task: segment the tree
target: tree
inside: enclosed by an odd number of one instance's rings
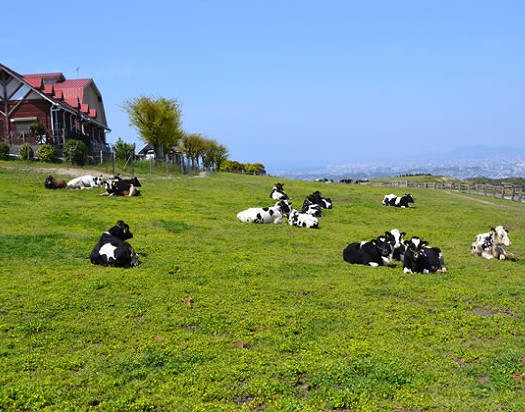
[[[217,143],[217,141],[213,140],[207,140],[205,143],[205,147],[202,158],[203,167],[207,169],[211,169],[220,170],[220,165],[223,159],[227,158],[228,151],[226,147]]]
[[[113,150],[115,153],[115,158],[123,160],[127,160],[130,155],[131,154],[135,154],[135,144],[130,144],[125,142],[119,137],[116,143],[112,146]]]
[[[71,140],[66,141],[63,147],[63,155],[66,160],[71,164],[84,165],[86,161],[87,152],[87,148],[84,142],[79,140],[73,139],[69,139]]]
[[[191,167],[195,169],[199,167],[199,160],[205,152],[207,144],[207,140],[202,135],[198,134],[190,134],[184,133],[182,137],[182,143],[184,152],[191,162]]]
[[[169,149],[177,144],[183,133],[181,129],[181,112],[177,101],[173,99],[160,98],[155,100],[145,96],[128,100],[124,104],[123,108],[128,113],[130,124],[137,129],[139,136],[146,144],[150,144],[153,148],[157,161],[164,159],[164,155]]]

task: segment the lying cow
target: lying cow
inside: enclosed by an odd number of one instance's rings
[[[350,243],[343,251],[343,260],[351,264],[362,264],[376,267],[379,266],[386,266],[391,262],[392,252],[393,251],[392,246],[386,237],[387,236],[380,236],[368,242],[358,242]]]
[[[102,175],[98,176],[90,175],[83,175],[85,176],[80,176],[71,180],[67,184],[67,189],[90,189],[96,187],[101,187],[104,185],[105,181]]]
[[[511,246],[512,244],[508,236],[508,231],[502,226],[497,226],[492,228],[490,233],[486,233],[478,234],[475,241],[471,244],[471,253],[475,256],[481,256],[487,259],[494,259],[505,260],[508,254],[502,246]]]
[[[331,209],[333,208],[333,204],[331,198],[325,197],[318,191],[316,191],[309,195],[308,195],[306,199],[315,204],[317,204],[322,208],[327,209]]]
[[[66,180],[54,178],[51,174],[46,179],[44,184],[45,188],[49,189],[53,189],[66,188],[67,185],[65,181]]]
[[[316,203],[314,203],[306,197],[305,199],[302,206],[301,213],[305,213],[316,217],[320,217],[323,216],[322,209],[320,205]]]
[[[276,184],[272,189],[271,193],[270,194],[270,198],[274,199],[275,200],[284,200],[289,199],[288,195],[285,192],[283,188],[284,185],[281,183],[276,183]]]
[[[136,196],[140,195],[140,191],[136,188],[142,186],[138,179],[134,177],[130,179],[123,179],[119,177],[114,178],[109,180],[103,185],[106,187],[106,191],[100,195],[111,196],[128,196],[126,197]]]
[[[397,196],[393,194],[389,194],[384,197],[383,201],[383,205],[392,206],[403,208],[409,207],[409,203],[414,203],[414,200],[411,194],[406,194],[403,196]]]
[[[392,260],[399,261],[403,261],[404,254],[406,249],[403,238],[406,234],[405,232],[401,232],[397,229],[393,229],[390,231],[385,233],[387,239],[393,248]]]
[[[247,223],[273,223],[277,224],[283,222],[283,216],[288,216],[291,210],[291,204],[286,200],[281,200],[271,207],[260,207],[250,208],[240,212],[237,214],[237,218],[240,222]]]
[[[140,264],[137,254],[132,247],[126,240],[132,238],[133,234],[130,232],[129,227],[124,221],[119,220],[116,225],[103,234],[97,244],[92,251],[90,255],[91,263],[107,266],[120,267],[134,267]]]
[[[409,241],[405,241],[406,249],[403,262],[403,271],[405,274],[412,273],[441,273],[447,271],[444,261],[444,259],[440,249],[436,247],[432,247],[428,246],[428,242],[422,240],[418,237],[412,237]]]
[[[305,213],[299,213],[296,209],[292,209],[288,217],[288,221],[290,225],[299,227],[308,228],[319,228],[319,223],[318,218],[309,214]]]

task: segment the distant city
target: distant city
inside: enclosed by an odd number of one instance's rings
[[[446,176],[461,179],[480,177],[495,179],[517,177],[525,177],[525,150],[519,150],[507,148],[500,149],[496,152],[486,149],[477,151],[464,149],[451,153],[439,160],[411,161],[387,161],[363,163],[352,163],[329,166],[312,170],[283,171],[275,174],[287,178],[302,180],[329,179],[336,181],[343,179],[364,179],[399,176],[410,174],[428,174],[440,176]],[[460,153],[469,153],[468,157],[461,157]]]

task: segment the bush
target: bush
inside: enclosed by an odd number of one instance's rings
[[[27,144],[23,144],[20,148],[20,156],[22,160],[31,160],[31,162],[34,158],[34,151],[32,147],[29,144],[25,143]]]
[[[85,164],[86,160],[87,152],[87,148],[84,142],[77,140],[72,139],[66,142],[63,147],[63,155],[66,161],[72,164],[76,164],[81,166]]]
[[[7,160],[8,158],[9,150],[9,146],[8,144],[4,142],[0,142],[0,160]]]
[[[50,144],[43,144],[38,148],[37,153],[38,158],[42,161],[49,162],[54,162],[56,158],[56,151],[54,146]]]

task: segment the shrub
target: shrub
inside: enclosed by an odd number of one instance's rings
[[[65,160],[72,164],[84,165],[86,160],[87,150],[85,143],[79,140],[72,139],[66,142],[63,147],[63,153]]]
[[[0,160],[7,160],[8,158],[9,150],[9,146],[8,144],[4,142],[0,142]]]
[[[20,148],[20,155],[21,159],[26,160],[30,160],[32,161],[34,157],[34,151],[32,147],[29,144],[25,143],[27,144],[23,144]]]
[[[37,153],[38,158],[42,161],[48,162],[52,162],[55,161],[56,157],[56,153],[55,148],[53,145],[49,144],[43,144],[38,148]]]

